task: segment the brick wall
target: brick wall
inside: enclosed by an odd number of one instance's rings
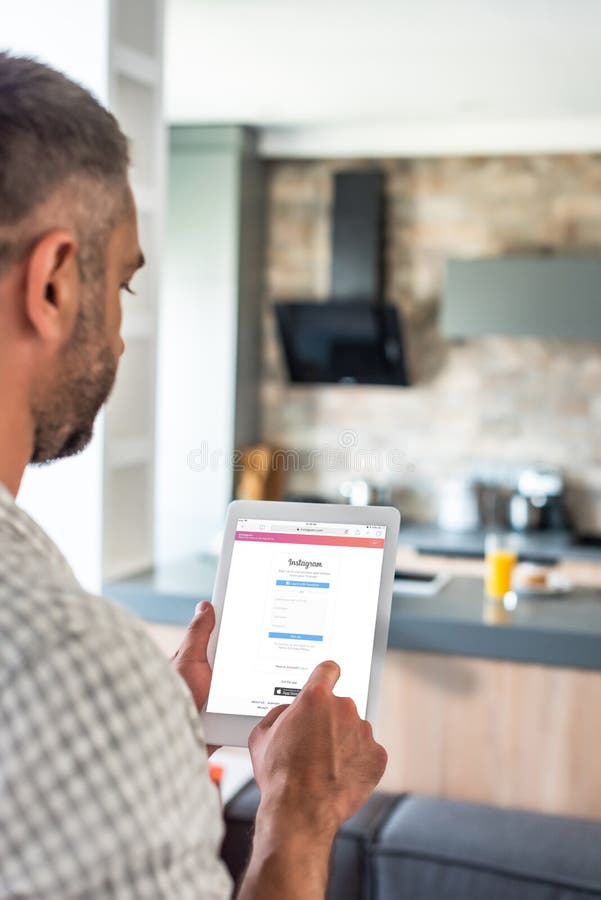
[[[355,161],[275,161],[268,164],[268,230],[264,324],[263,426],[265,439],[299,453],[290,465],[289,490],[322,493],[335,499],[340,482],[358,473],[392,485],[403,511],[420,520],[434,517],[439,487],[447,477],[473,469],[488,473],[502,466],[508,477],[522,463],[543,462],[562,465],[569,480],[571,509],[582,528],[601,527],[601,345],[492,337],[449,345],[439,335],[438,318],[445,258],[527,254],[598,255],[601,251],[601,154],[595,155],[386,160],[376,162],[385,174],[386,200],[385,297],[402,309],[408,328],[407,345],[415,386],[409,388],[349,386],[309,387],[288,385],[270,306],[272,299],[326,299],[329,286],[332,173],[343,168],[375,164]]]

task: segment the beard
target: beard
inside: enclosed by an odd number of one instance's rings
[[[33,451],[30,462],[36,464],[46,463],[75,455],[83,450],[89,443],[93,435],[94,422],[99,411],[108,398],[115,380],[118,363],[106,339],[101,315],[93,315],[91,310],[103,311],[102,296],[84,298],[71,338],[63,351],[56,377],[50,389],[46,386],[41,397],[34,401],[32,410],[35,426]]]

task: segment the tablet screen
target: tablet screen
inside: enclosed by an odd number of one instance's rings
[[[362,718],[366,713],[371,663],[384,551],[386,526],[238,519],[207,706],[208,712],[262,717],[271,707],[293,701],[316,664],[331,658],[341,666],[341,676],[334,693],[352,697]]]

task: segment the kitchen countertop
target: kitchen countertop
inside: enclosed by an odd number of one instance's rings
[[[400,545],[411,547],[421,553],[432,555],[443,555],[473,557],[483,557],[486,532],[482,530],[466,533],[445,532],[432,525],[422,524],[402,523],[399,538]],[[571,532],[540,531],[513,535],[521,557],[525,559],[550,563],[564,559],[579,559],[601,563],[601,538],[598,547],[580,543],[578,537]]]
[[[457,577],[451,579],[437,595],[394,594],[388,648],[508,660],[583,669],[601,670],[601,590],[577,588],[560,598],[520,599],[514,612],[484,604],[481,578]],[[147,621],[184,626],[191,620],[198,600],[210,599],[216,566],[216,557],[199,555],[137,576],[104,584],[104,594]]]
[[[433,597],[413,595],[394,595],[389,634],[389,647],[423,652],[470,656],[582,669],[601,670],[601,591],[587,588],[577,588],[557,598],[519,598],[515,610],[506,610],[502,605],[484,601],[482,580],[478,578],[458,577],[451,579],[441,591]]]

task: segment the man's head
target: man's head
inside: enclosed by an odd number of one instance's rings
[[[34,61],[0,53],[0,403],[7,391],[20,393],[20,401],[27,404],[31,428],[31,462],[43,462],[76,453],[89,442],[96,414],[111,390],[123,344],[120,335],[121,313],[120,294],[142,262],[138,241],[134,202],[128,184],[128,147],[115,119],[88,92],[59,73]]]

